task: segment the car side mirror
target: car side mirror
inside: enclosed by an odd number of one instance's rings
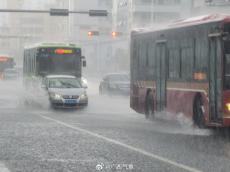
[[[84,59],[83,63],[83,67],[86,67],[86,61]]]

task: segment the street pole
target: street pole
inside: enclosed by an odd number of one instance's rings
[[[97,61],[98,63],[97,67],[98,71],[97,73],[99,74],[99,77],[101,77],[101,72],[102,68],[101,70],[102,66],[101,64],[102,62],[101,57],[100,53],[101,55],[100,50],[100,41],[98,36],[97,38],[97,44],[96,42],[97,50],[97,57],[98,57]]]
[[[71,42],[71,34],[72,36],[71,31],[71,18],[72,20],[71,16],[69,16],[68,21],[68,41]],[[69,11],[71,11],[71,5],[72,7],[71,0],[69,0],[68,3],[69,7]]]
[[[104,17],[108,16],[108,14],[107,10],[89,10],[75,11],[71,11],[68,9],[58,9],[42,10],[33,10],[17,9],[0,9],[0,13],[48,13],[52,16],[68,16],[70,14],[88,14],[89,16],[96,17]]]

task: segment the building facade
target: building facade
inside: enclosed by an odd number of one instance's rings
[[[0,30],[6,30],[4,35],[6,35],[6,39],[1,39],[1,44],[7,45],[3,48],[5,53],[13,56],[20,67],[22,65],[23,51],[25,45],[31,44],[39,42],[43,42],[47,41],[49,42],[53,41],[58,42],[63,42],[67,41],[68,31],[68,17],[54,17],[47,14],[10,13],[6,13],[7,17],[6,19],[7,23],[5,28],[0,25]],[[18,9],[41,10],[47,10],[51,8],[68,8],[68,2],[60,0],[48,0],[50,1],[44,0],[35,1],[27,0],[7,0],[5,4],[4,3],[5,7],[0,7],[7,9]],[[1,24],[3,23],[1,20]]]
[[[205,0],[204,4],[200,10],[199,9],[199,14],[215,13],[219,13],[230,14],[230,0]]]
[[[84,56],[85,55],[87,62],[87,67],[84,72],[85,74],[99,76],[108,71],[108,65],[111,61],[113,49],[110,42],[111,41],[112,23],[112,17],[111,13],[112,7],[112,1],[104,0],[76,0],[74,1],[72,0],[71,3],[72,10],[77,11],[87,11],[91,9],[104,10],[110,11],[108,17],[91,17],[88,15],[83,15],[75,14],[70,17],[71,28],[70,29],[70,41],[79,44],[82,48]],[[88,36],[88,32],[90,31],[99,33],[96,35]]]
[[[0,54],[6,54],[8,53],[7,50],[9,46],[10,43],[7,36],[9,33],[10,28],[9,21],[9,14],[5,13],[0,13],[0,44],[1,50]],[[7,0],[1,0],[0,3],[0,8],[5,9],[7,8]]]
[[[152,27],[153,26],[155,27],[164,25],[176,20],[189,17],[192,13],[194,2],[193,0],[189,1],[190,0],[114,0],[113,11],[113,25],[114,29],[118,30],[118,31],[130,33],[130,31],[134,28]]]

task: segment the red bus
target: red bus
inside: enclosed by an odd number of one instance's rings
[[[15,63],[13,58],[7,55],[0,55],[0,79],[3,79],[3,73],[5,69],[12,68],[15,66]]]
[[[139,113],[145,114],[146,118],[153,118],[155,112],[164,111],[170,112],[174,114],[182,113],[187,117],[193,120],[194,124],[200,127],[225,127],[230,126],[230,16],[215,14],[188,19],[179,21],[161,30],[145,30],[133,31],[131,34],[131,64],[131,85],[130,106]]]

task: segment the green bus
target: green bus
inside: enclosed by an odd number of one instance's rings
[[[85,67],[86,65],[85,57],[83,56],[82,55],[81,48],[77,47],[75,44],[59,43],[42,43],[30,47],[26,47],[24,50],[23,71],[24,77],[32,76],[39,77],[43,77],[47,75],[53,75],[51,74],[60,75],[72,75],[80,78],[82,75],[82,66]]]

